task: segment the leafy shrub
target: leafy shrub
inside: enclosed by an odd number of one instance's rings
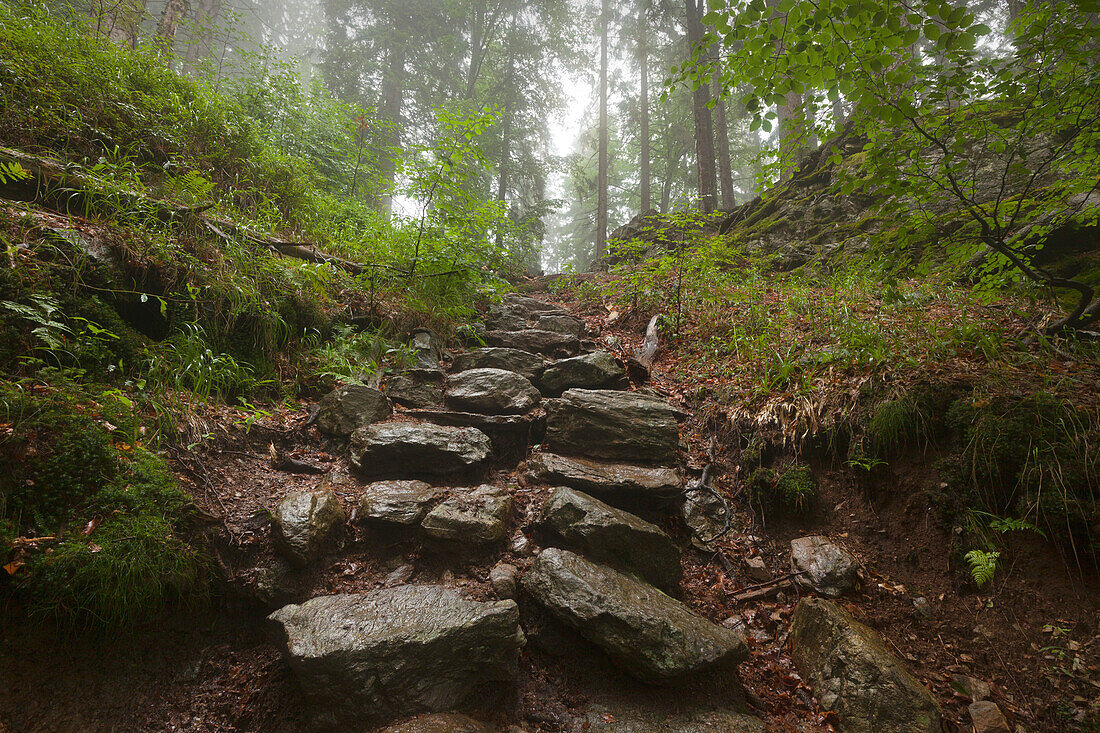
[[[797,515],[807,515],[813,508],[816,498],[817,486],[811,470],[808,466],[795,464],[780,471],[774,468],[759,468],[750,473],[747,481],[750,492],[755,501],[764,506],[779,507]]]

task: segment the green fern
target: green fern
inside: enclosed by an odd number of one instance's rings
[[[0,162],[0,185],[5,185],[9,183],[24,180],[31,178],[31,173],[23,168],[18,162],[13,161],[9,162]]]
[[[977,586],[980,588],[991,581],[995,573],[1000,552],[996,551],[985,551],[976,549],[967,552],[964,558],[970,565],[970,573]]]

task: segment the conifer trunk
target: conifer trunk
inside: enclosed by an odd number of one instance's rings
[[[639,102],[640,122],[639,136],[640,138],[639,169],[640,180],[641,214],[652,209],[651,194],[649,111],[649,68],[647,14],[649,0],[642,0],[639,16],[639,55],[640,77],[640,98]]]
[[[600,75],[599,146],[598,158],[596,232],[595,253],[597,259],[606,254],[608,219],[608,118],[607,107],[608,85],[608,41],[609,7],[608,0],[602,0],[601,11],[601,52]]]
[[[711,213],[717,208],[717,182],[713,134],[713,123],[710,109],[708,104],[710,99],[709,84],[696,84],[693,90],[693,112],[695,133],[696,163],[700,204],[704,213]],[[701,19],[700,0],[687,0],[687,26],[689,49],[689,54],[694,55],[695,50],[703,38],[704,31]]]

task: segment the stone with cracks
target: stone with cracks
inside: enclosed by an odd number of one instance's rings
[[[886,647],[882,638],[877,632],[858,622],[845,610],[834,602],[818,598],[804,598],[799,603],[792,617],[789,635],[792,657],[800,673],[812,686],[823,709],[835,711],[839,717],[842,729],[854,733],[939,733],[941,714],[935,699]]]
[[[544,356],[516,349],[493,347],[486,347],[471,350],[456,357],[453,363],[453,372],[462,372],[473,369],[486,368],[501,369],[518,373],[525,377],[530,381],[535,382],[549,362]]]
[[[591,390],[569,389],[560,398],[546,401],[547,417],[546,445],[554,453],[667,465],[675,461],[679,441],[678,412],[662,399],[638,393],[609,390]]]
[[[680,552],[670,537],[658,527],[628,512],[614,508],[586,494],[567,488],[557,488],[544,505],[539,518],[540,527],[557,542],[592,559],[606,564],[666,590],[675,589],[681,577]]]
[[[478,368],[450,375],[447,380],[446,404],[453,409],[484,414],[521,414],[533,408],[541,398],[539,391],[523,376],[515,372],[490,368]]]
[[[583,320],[571,315],[553,313],[539,315],[535,323],[536,328],[543,330],[572,335],[581,338],[585,337],[587,326]]]
[[[421,369],[438,370],[441,356],[440,340],[433,332],[427,329],[417,329],[410,333],[409,346],[416,355],[416,366]]]
[[[396,373],[388,378],[385,385],[385,393],[393,402],[406,407],[416,408],[437,407],[443,404],[445,385],[445,373],[438,369],[409,369]]]
[[[513,505],[510,495],[498,486],[482,485],[473,490],[457,490],[456,494],[433,508],[423,520],[422,527],[429,537],[460,545],[478,547],[499,542],[505,539]]]
[[[484,433],[490,438],[496,459],[513,465],[525,456],[531,443],[540,441],[545,429],[545,417],[537,414],[515,415],[490,415],[442,410],[411,410],[406,415],[437,424],[476,428]]]
[[[798,578],[798,582],[827,597],[838,597],[856,583],[858,566],[853,556],[845,550],[822,536],[810,536],[791,540],[792,569],[796,572],[804,572]]]
[[[679,496],[682,486],[682,479],[677,470],[672,468],[639,466],[575,457],[569,457],[543,452],[531,455],[526,464],[526,477],[532,482],[550,485],[562,485],[581,490],[609,501],[613,499],[632,504],[671,500]]]
[[[520,310],[529,316],[534,316],[540,314],[565,314],[568,312],[560,306],[542,301],[537,299],[512,293],[508,293],[502,298],[503,306]]]
[[[431,504],[437,499],[447,493],[446,488],[434,487],[422,481],[410,480],[392,480],[372,483],[365,487],[359,506],[359,518],[366,520],[406,526],[418,524],[422,520]]]
[[[540,389],[547,395],[561,394],[564,390],[575,388],[592,389],[609,388],[620,389],[630,386],[625,370],[608,352],[598,351],[563,360],[559,360],[544,370],[539,380]]]
[[[461,428],[424,423],[388,422],[364,427],[352,433],[349,450],[351,463],[363,475],[379,478],[418,478],[477,473],[486,467],[492,452],[490,440],[485,434],[474,428]]]
[[[273,538],[278,549],[295,565],[304,566],[318,557],[325,544],[340,528],[345,520],[345,513],[334,492],[304,492],[291,493],[280,502],[272,517]]]
[[[319,402],[316,422],[319,429],[326,434],[346,438],[357,428],[386,419],[392,414],[392,408],[386,397],[376,389],[361,385],[346,385],[327,394]]]
[[[580,349],[580,342],[577,336],[538,329],[529,328],[513,331],[491,330],[486,335],[487,343],[492,346],[508,348],[531,352],[554,355],[560,352],[567,354],[576,354]]]
[[[278,643],[298,679],[305,696],[316,705],[321,717],[331,722],[389,718],[420,713],[449,711],[484,683],[511,683],[516,679],[519,651],[524,642],[515,601],[479,602],[464,599],[455,589],[434,585],[406,585],[371,592],[317,597],[298,605],[288,605],[270,615]]]
[[[628,673],[645,682],[665,682],[699,671],[716,668],[731,668],[749,655],[746,645],[740,634],[713,624],[655,588],[606,566],[595,563],[566,550],[551,547],[541,552],[522,580],[523,590],[553,614],[605,651],[614,662]]]

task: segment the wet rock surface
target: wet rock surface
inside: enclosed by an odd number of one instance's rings
[[[570,388],[597,389],[607,388],[614,389],[622,389],[630,385],[625,370],[608,352],[599,351],[557,361],[543,371],[539,381],[540,388],[546,395],[558,395]]]
[[[369,477],[384,478],[396,476],[404,478],[434,477],[475,472],[485,468],[491,456],[492,450],[489,438],[478,429],[443,426],[426,423],[388,422],[360,428],[352,434],[349,452],[352,465],[362,474]]]
[[[512,497],[502,488],[489,485],[483,485],[471,490],[457,489],[454,494],[431,510],[423,520],[422,527],[429,537],[455,544],[477,547],[502,541],[506,536],[513,505]]]
[[[424,481],[408,480],[393,480],[372,483],[365,487],[359,506],[358,517],[362,520],[379,522],[398,525],[416,525],[421,521],[434,501],[448,492],[445,488],[434,487]]]
[[[486,333],[486,340],[488,345],[550,355],[554,355],[560,352],[571,355],[577,353],[580,348],[580,340],[574,335],[532,328],[527,328],[523,330],[509,331],[492,330]]]
[[[335,494],[331,492],[294,492],[281,501],[272,516],[273,538],[277,547],[289,561],[298,566],[306,565],[320,554],[326,544],[342,526],[345,520],[345,513]]]
[[[515,415],[488,415],[476,413],[436,410],[415,410],[406,414],[425,421],[441,425],[476,428],[487,435],[490,439],[495,456],[498,461],[515,463],[522,459],[531,444],[541,439],[545,429],[545,418],[539,414]]]
[[[895,731],[899,733],[939,733],[941,715],[934,698],[887,649],[882,637],[875,631],[857,621],[835,602],[817,598],[804,598],[797,606],[791,622],[790,641],[793,659],[801,675],[812,685],[823,708],[837,712],[844,730],[859,733],[876,733],[880,731]]]
[[[521,414],[533,408],[541,400],[541,395],[528,379],[515,372],[490,368],[477,368],[453,374],[447,378],[446,404],[455,410],[488,414]]]
[[[326,434],[344,438],[348,437],[357,428],[386,419],[392,414],[392,407],[384,394],[376,389],[361,385],[346,385],[327,394],[319,402],[316,422],[319,429]]]
[[[680,552],[669,536],[658,527],[630,513],[610,506],[586,494],[567,488],[558,488],[544,504],[538,522],[552,544],[557,544],[632,575],[667,591],[675,589],[681,577]]]
[[[791,540],[792,569],[796,572],[804,572],[798,578],[799,583],[811,588],[816,592],[829,597],[838,597],[855,585],[857,578],[858,566],[854,557],[844,549],[822,536],[810,536]]]
[[[543,356],[520,350],[507,348],[487,347],[471,350],[456,357],[452,365],[454,372],[463,372],[471,369],[488,368],[501,369],[518,373],[532,381],[537,380],[542,371],[550,362]]]
[[[661,464],[666,465],[675,461],[679,439],[678,412],[662,399],[634,392],[570,389],[560,398],[546,401],[547,419],[546,446],[553,452],[567,455]]]
[[[620,668],[642,681],[663,682],[706,669],[735,665],[747,656],[748,650],[742,637],[735,632],[715,625],[695,614],[684,605],[653,587],[606,566],[595,563],[566,550],[550,548],[541,552],[521,581],[524,591],[554,616],[576,629],[586,638],[605,651]]]
[[[530,481],[550,485],[563,485],[590,493],[606,501],[620,500],[627,504],[662,502],[675,498],[681,491],[682,479],[678,471],[673,468],[642,466],[577,457],[570,457],[544,452],[532,454],[526,464],[526,476]]]
[[[407,407],[417,408],[436,407],[443,405],[446,375],[439,369],[408,369],[392,375],[386,380],[385,393],[394,403]]]
[[[436,585],[408,585],[371,592],[317,597],[298,605],[289,605],[270,615],[276,638],[307,698],[315,702],[321,717],[329,722],[370,718],[377,720],[427,712],[446,712],[460,703],[482,683],[513,683],[517,673],[518,653],[525,640],[518,626],[518,608],[513,601],[481,602],[466,600],[454,589]]]

